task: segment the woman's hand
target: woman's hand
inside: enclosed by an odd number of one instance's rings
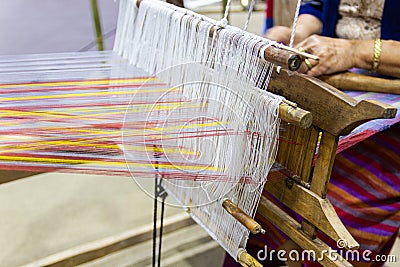
[[[291,33],[291,29],[285,26],[275,26],[271,28],[265,33],[264,37],[270,40],[271,40],[288,45],[290,40]]]
[[[307,52],[320,57],[319,61],[309,59],[309,64],[303,64],[299,70],[299,71],[307,74],[311,76],[318,76],[347,70],[356,66],[359,47],[359,42],[354,40],[349,40],[325,37],[313,35],[296,45],[296,49],[303,49]]]

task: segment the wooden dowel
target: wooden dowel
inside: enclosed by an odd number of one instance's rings
[[[373,92],[387,93],[394,94],[400,94],[400,79],[387,79],[358,74],[350,72],[345,72],[331,75],[325,75],[318,77],[318,78],[331,85],[337,88],[344,90],[364,91]]]
[[[302,109],[298,107],[295,107],[292,105],[282,102],[279,107],[279,118],[286,122],[294,125],[304,129],[310,127],[312,123],[312,114],[309,112]]]
[[[223,201],[222,205],[225,210],[237,220],[244,226],[248,229],[249,229],[251,233],[256,234],[261,233],[265,233],[260,224],[258,223],[252,218],[248,215],[242,210],[234,203],[231,200],[227,199]]]
[[[247,267],[263,267],[263,265],[259,263],[256,259],[246,252],[246,250],[242,249],[240,249],[237,256],[237,260],[242,266]]]
[[[275,64],[292,71],[295,71],[299,69],[301,65],[302,61],[301,57],[295,53],[271,46],[265,50],[264,57],[264,59]]]
[[[263,57],[265,60],[282,67],[288,69],[292,71],[295,71],[299,69],[301,65],[302,61],[301,57],[295,53],[281,48],[276,47],[272,45],[265,49]],[[212,37],[216,28],[211,28],[210,33],[210,37]]]
[[[285,46],[281,46],[282,49],[290,51],[295,53],[305,58],[313,59],[314,60],[319,61],[319,57],[315,55],[309,53],[303,50],[299,50],[291,47]]]
[[[263,56],[265,60],[266,60],[272,63],[280,66],[289,70],[294,71],[298,70],[300,68],[302,61],[301,56],[291,51],[273,46],[269,46],[265,51]],[[212,37],[216,28],[212,27],[209,34],[211,38]],[[137,0],[137,6],[139,7],[142,0]]]

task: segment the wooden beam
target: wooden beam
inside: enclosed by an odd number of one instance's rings
[[[311,181],[311,191],[312,191],[322,198],[326,198],[326,195],[334,162],[336,154],[338,143],[338,137],[331,134],[327,132],[323,132],[322,135],[317,157]]]
[[[36,172],[24,171],[5,170],[0,170],[0,185],[6,183],[21,179],[33,176],[41,173]]]
[[[377,77],[373,77],[350,72],[345,72],[332,75],[323,75],[318,78],[333,86],[340,89],[345,90],[363,91],[372,92],[376,92],[394,94],[400,94],[400,79],[386,79]]]
[[[74,266],[94,260],[112,253],[151,239],[152,235],[152,226],[146,226],[141,228],[129,230],[125,232],[99,240],[88,243],[57,253],[22,266],[20,267],[43,266],[61,267]],[[180,214],[165,220],[164,227],[164,235],[187,226],[194,224],[194,221],[186,214]]]
[[[258,208],[258,212],[262,214],[288,236],[298,245],[302,248],[308,250],[313,250],[318,258],[318,262],[323,266],[328,267],[353,267],[348,261],[341,257],[340,253],[335,253],[331,248],[318,238],[311,240],[300,229],[300,224],[291,217],[285,213],[278,207],[270,201],[263,197],[262,197]],[[329,257],[326,252],[332,251],[332,257]]]
[[[322,198],[313,192],[295,183],[290,189],[286,184],[286,180],[280,179],[276,179],[273,181],[268,181],[266,184],[265,189],[280,201],[292,210],[297,213],[332,239],[338,241],[339,239],[346,240],[348,249],[355,249],[359,247],[358,243],[352,236],[345,227],[338,216],[329,200]],[[265,216],[260,209],[259,211],[261,215]]]
[[[375,101],[364,100],[359,102],[337,89],[321,81],[316,78],[283,69],[273,71],[268,90],[276,94],[284,96],[288,100],[296,102],[299,107],[311,112],[313,116],[313,125],[314,125],[336,136],[347,134],[357,126],[369,120],[381,118],[392,118],[396,116],[397,109],[389,105]]]

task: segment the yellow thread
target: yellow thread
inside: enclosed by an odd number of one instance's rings
[[[95,143],[90,140],[86,142],[80,141],[73,141],[75,140],[70,141],[66,140],[61,141],[35,141],[28,143],[15,144],[11,145],[3,146],[0,154],[4,154],[12,152],[17,152],[24,151],[35,148],[40,147],[41,151],[52,146],[62,146],[85,147],[89,147],[99,149],[97,148],[108,149],[118,149],[119,151],[119,146],[116,144],[108,145]],[[157,148],[156,152],[169,153],[180,153],[186,155],[198,155],[198,153],[186,149],[170,148]],[[146,147],[136,146],[128,145],[130,146],[126,146],[128,151],[147,151],[154,148],[147,146]],[[8,148],[8,150],[4,150]]]
[[[61,164],[92,164],[94,163],[100,165],[126,165],[126,162],[106,161],[84,160],[64,159],[44,158],[36,157],[38,158],[19,156],[0,156],[0,160],[8,161],[31,162]],[[144,167],[150,167],[154,168],[156,167],[165,169],[176,170],[202,170],[215,171],[219,170],[215,167],[205,166],[185,166],[165,164],[152,164],[137,163],[129,162],[128,164],[130,165]]]
[[[161,81],[157,78],[151,77],[150,78],[146,78],[126,79],[121,79],[113,80],[109,79],[99,80],[77,81],[64,81],[54,82],[38,83],[16,84],[11,84],[7,85],[7,84],[0,85],[0,88],[9,88],[30,87],[51,87],[56,86],[79,85],[110,85],[111,88],[113,86],[111,85],[122,84],[128,84],[130,83],[139,84],[143,83],[147,81],[156,81],[154,80]]]
[[[18,101],[29,100],[44,99],[61,98],[80,97],[85,96],[83,97],[93,96],[97,96],[118,95],[130,94],[143,93],[161,92],[168,91],[173,91],[178,90],[175,88],[164,88],[160,89],[149,89],[118,91],[119,92],[111,91],[105,91],[93,93],[79,93],[67,94],[49,95],[33,96],[19,97],[3,98],[0,100],[5,101],[13,101],[17,100]]]

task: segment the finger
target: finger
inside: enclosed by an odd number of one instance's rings
[[[318,65],[320,61],[318,60],[316,60],[309,58],[307,60],[310,64],[312,67],[313,68]],[[307,63],[306,65],[308,65]]]
[[[300,67],[297,71],[300,73],[307,73],[316,66],[319,62],[315,60],[305,58]]]
[[[287,43],[289,40],[291,31],[290,30],[288,27],[280,26],[274,26],[266,32],[264,36],[265,38],[279,42]]]
[[[306,66],[304,62],[303,61],[300,67],[297,71],[297,72],[302,73],[307,73],[309,70],[307,66]]]
[[[306,74],[310,76],[316,77],[320,76],[324,74],[326,74],[323,69],[319,66],[316,66],[314,67],[308,71],[307,72]]]
[[[309,70],[310,70],[314,67],[313,66],[308,58],[307,58],[303,60],[305,61],[304,62],[308,69]]]
[[[306,38],[306,39],[302,41],[295,46],[295,48],[299,50],[303,50],[303,52],[307,52],[306,51],[308,52],[307,48],[308,49],[309,49],[308,38]]]
[[[302,48],[307,52],[313,54],[314,54],[315,51],[314,50],[315,46],[320,42],[319,38],[320,37],[316,35],[312,35],[301,42],[299,43],[295,46],[297,49]]]

